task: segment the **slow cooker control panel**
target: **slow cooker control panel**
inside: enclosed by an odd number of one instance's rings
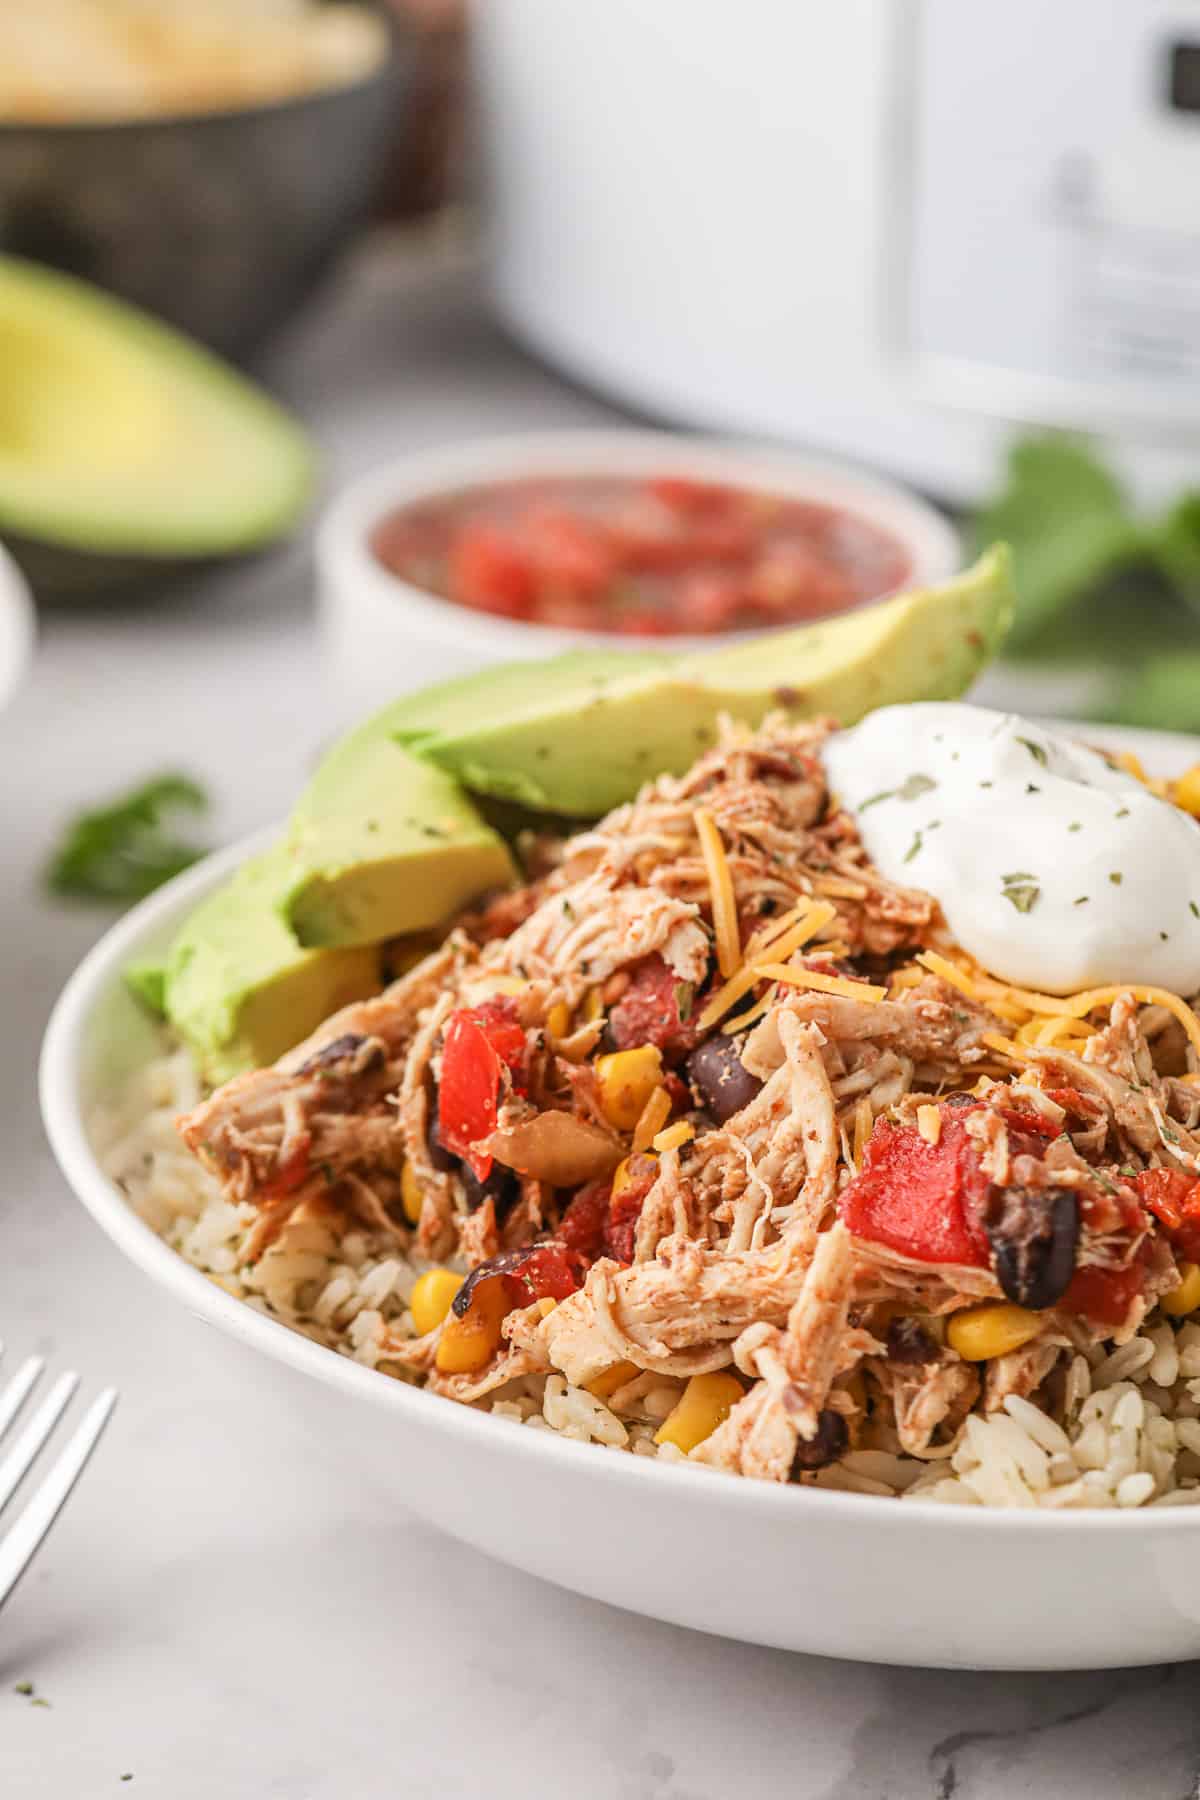
[[[1134,8],[1095,7],[1091,0],[1010,0],[1002,10],[962,7],[959,0],[924,0],[914,13],[902,100],[908,128],[897,172],[900,267],[890,289],[900,304],[899,339],[919,382],[948,399],[1003,414],[1022,413],[1101,425],[1123,417],[1151,426],[1194,428],[1200,413],[1200,7],[1146,0]]]

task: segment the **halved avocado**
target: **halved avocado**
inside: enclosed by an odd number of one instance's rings
[[[0,532],[32,561],[86,556],[125,574],[147,560],[174,562],[254,550],[285,533],[305,508],[314,484],[314,455],[304,432],[274,400],[219,359],[140,311],[74,278],[12,257],[0,257]]]
[[[506,665],[426,690],[393,708],[398,740],[473,790],[574,817],[595,817],[631,798],[648,777],[683,772],[715,739],[721,713],[755,724],[775,710],[797,719],[829,713],[848,725],[879,705],[957,698],[996,651],[1011,621],[1014,600],[1008,549],[1000,544],[987,551],[972,568],[940,586],[919,590],[813,625],[753,638],[718,650],[684,656],[579,652],[537,663]]]

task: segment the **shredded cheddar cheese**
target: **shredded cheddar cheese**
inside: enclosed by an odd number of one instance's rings
[[[1020,1062],[1028,1060],[1028,1048],[1018,1042],[999,1033],[989,1031],[981,1033],[981,1043],[1005,1057]]]
[[[693,1139],[695,1134],[693,1126],[685,1120],[681,1120],[658,1133],[653,1140],[653,1149],[660,1154],[680,1147]]]
[[[836,909],[829,904],[816,904],[806,908],[803,916],[795,923],[772,939],[766,947],[774,957],[787,957],[808,942],[836,916]],[[755,962],[749,962],[717,991],[699,1014],[697,1024],[699,1031],[709,1030],[733,1005],[761,981],[755,966],[760,952],[756,950]],[[740,1019],[737,1029],[746,1022]]]
[[[718,965],[722,976],[728,981],[741,967],[742,955],[733,882],[720,833],[710,812],[705,808],[697,808],[694,816],[709,883]]]
[[[867,898],[870,890],[865,884],[837,876],[817,876],[813,882],[814,891],[820,895],[856,901],[861,901]]]
[[[657,1086],[650,1093],[634,1129],[632,1140],[632,1154],[643,1153],[651,1144],[666,1123],[671,1111],[671,1099],[665,1087]]]
[[[861,1169],[864,1153],[874,1127],[874,1116],[869,1097],[864,1094],[857,1101],[854,1111],[854,1124],[853,1157],[856,1169]]]
[[[796,987],[815,990],[873,1004],[886,998],[886,988],[786,964],[772,962],[758,965],[757,972],[760,977]]]

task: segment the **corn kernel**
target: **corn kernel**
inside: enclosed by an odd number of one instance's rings
[[[694,1127],[687,1120],[680,1120],[657,1134],[652,1142],[653,1150],[661,1154],[673,1149],[679,1148],[693,1139],[695,1135]]]
[[[475,1288],[467,1312],[461,1318],[452,1313],[445,1320],[437,1346],[436,1367],[443,1374],[475,1373],[485,1367],[500,1346],[502,1322],[510,1308],[504,1282],[501,1278],[483,1281]]]
[[[546,1030],[551,1040],[557,1040],[566,1036],[570,1027],[570,1011],[566,1003],[560,1001],[550,1008],[546,1020]]]
[[[670,1096],[664,1086],[657,1086],[651,1091],[635,1126],[632,1145],[635,1154],[647,1150],[656,1137],[665,1126],[670,1116],[672,1104]]]
[[[644,1045],[633,1049],[614,1052],[598,1058],[595,1065],[601,1108],[608,1122],[618,1129],[633,1132],[652,1091],[660,1084],[662,1069],[661,1053],[656,1046]]]
[[[987,1302],[952,1313],[946,1324],[946,1338],[951,1348],[966,1361],[984,1361],[1015,1350],[1040,1334],[1045,1321],[1039,1314],[1007,1302]]]
[[[1178,1286],[1161,1297],[1160,1303],[1162,1310],[1171,1316],[1179,1317],[1190,1313],[1200,1307],[1200,1266],[1192,1263],[1182,1263],[1179,1270],[1181,1278]]]
[[[725,1419],[745,1391],[736,1377],[726,1372],[715,1372],[692,1377],[676,1405],[656,1433],[655,1444],[671,1443],[686,1454],[712,1434]]]
[[[536,1301],[536,1306],[541,1318],[545,1319],[555,1310],[558,1304],[557,1300],[551,1297],[543,1296]]]
[[[628,1361],[621,1361],[604,1370],[586,1385],[586,1391],[597,1399],[606,1400],[619,1388],[635,1378],[640,1372],[637,1365]]]
[[[1148,779],[1145,768],[1139,757],[1134,752],[1126,750],[1116,754],[1115,761],[1118,767],[1145,785]]]
[[[414,1226],[418,1224],[423,1206],[423,1197],[419,1181],[410,1163],[406,1161],[402,1169],[400,1185],[402,1206],[406,1219]]]
[[[420,1276],[414,1286],[410,1300],[410,1308],[418,1335],[423,1336],[443,1323],[464,1277],[445,1268],[437,1267],[428,1270]]]
[[[603,1003],[600,988],[595,987],[588,990],[584,998],[581,1009],[582,1020],[586,1023],[592,1023],[599,1019],[603,1011]]]
[[[1187,770],[1173,785],[1172,796],[1175,804],[1193,816],[1200,817],[1200,764],[1196,764]]]

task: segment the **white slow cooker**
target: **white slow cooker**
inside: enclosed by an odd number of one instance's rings
[[[992,484],[1013,421],[1072,426],[1119,439],[1117,457],[1149,492],[1195,478],[1200,470],[1200,5],[1182,0],[1011,0],[993,7],[945,0],[477,0],[473,29],[496,307],[519,337],[575,376],[661,418],[829,449],[881,466],[949,499],[967,501]]]

